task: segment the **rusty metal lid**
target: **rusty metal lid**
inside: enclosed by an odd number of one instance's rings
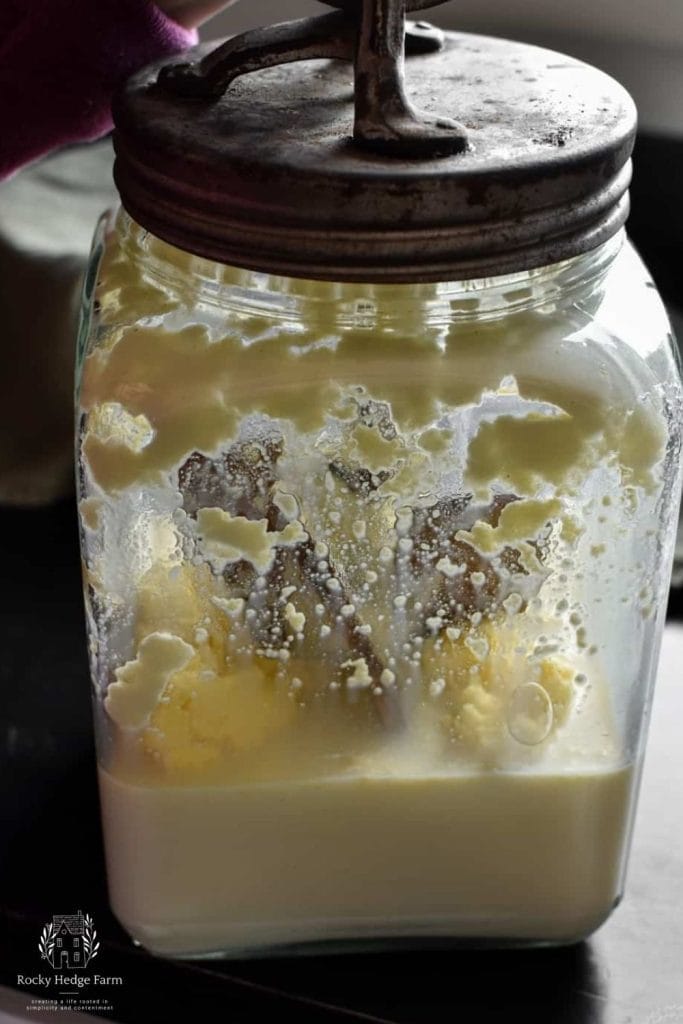
[[[630,95],[608,75],[565,55],[519,43],[475,35],[440,32],[421,22],[410,29],[405,60],[405,100],[398,82],[401,118],[419,108],[418,129],[375,130],[376,122],[354,95],[354,74],[349,57],[351,15],[338,11],[296,24],[299,44],[305,23],[308,52],[330,54],[334,59],[305,59],[292,55],[292,26],[276,26],[229,42],[219,51],[200,46],[159,75],[161,65],[153,65],[132,78],[115,103],[115,177],[125,209],[144,227],[179,248],[222,263],[290,276],[345,281],[392,282],[455,280],[512,272],[556,262],[595,248],[614,234],[626,221],[636,114]],[[356,39],[356,82],[372,100],[374,85],[367,86],[368,66],[360,66]],[[397,110],[393,98],[379,96],[382,112]],[[394,28],[394,64],[401,70]],[[296,63],[269,65],[283,57]]]

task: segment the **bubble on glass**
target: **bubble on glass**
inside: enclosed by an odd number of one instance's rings
[[[509,731],[513,738],[523,745],[534,746],[544,741],[551,731],[553,720],[553,707],[547,692],[539,684],[528,682],[517,687],[512,694],[508,708],[507,721]]]

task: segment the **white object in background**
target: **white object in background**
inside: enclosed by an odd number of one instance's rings
[[[111,175],[112,153],[109,139],[95,144],[68,148],[28,167],[0,186],[0,447],[0,505],[42,505],[62,497],[73,489],[73,393],[75,337],[81,281],[95,225],[102,209],[117,202]]]

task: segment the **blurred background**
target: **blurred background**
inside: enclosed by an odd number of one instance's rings
[[[552,0],[456,0],[423,12],[425,19],[443,27],[522,39],[558,49],[598,65],[622,81],[637,100],[644,130],[683,136],[683,4],[678,0],[651,0],[647,3],[630,0],[578,0],[565,4]],[[240,32],[258,25],[321,13],[325,6],[313,0],[248,0],[216,17],[205,26],[202,35],[208,39]]]

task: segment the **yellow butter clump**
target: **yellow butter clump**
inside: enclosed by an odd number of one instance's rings
[[[533,660],[526,653],[517,630],[501,622],[485,621],[476,628],[466,628],[457,636],[451,631],[425,646],[423,661],[424,678],[440,684],[438,688],[441,725],[459,753],[478,764],[493,768],[514,750],[514,743],[533,748],[547,740],[566,720],[571,706],[574,670],[565,659],[555,655]]]
[[[109,686],[104,704],[109,716],[122,728],[137,728],[143,725],[156,705],[169,680],[190,661],[194,653],[193,648],[179,637],[167,633],[155,632],[147,636],[139,645],[136,658],[116,670],[116,681]]]
[[[247,667],[217,674],[202,668],[201,657],[196,657],[185,669],[174,676],[142,737],[143,751],[158,758],[165,769],[171,771],[202,768],[237,753],[257,749],[264,746],[271,738],[289,725],[296,712],[295,703],[289,698],[287,686],[276,678],[277,664],[271,660],[259,658]]]

